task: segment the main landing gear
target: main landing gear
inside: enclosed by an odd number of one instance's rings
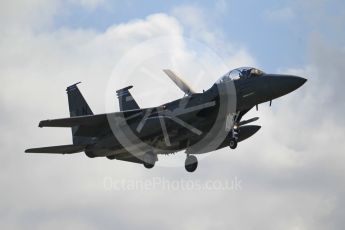
[[[187,157],[185,161],[185,167],[186,171],[190,172],[194,172],[197,168],[198,164],[198,162],[197,158],[193,155],[187,155]]]
[[[143,160],[143,164],[145,168],[150,169],[154,167],[157,160],[157,155],[152,152],[146,152],[148,153],[144,154],[142,160]],[[198,165],[198,160],[196,156],[187,154],[187,156],[185,162],[185,167],[186,171],[190,172],[194,172],[197,169]]]
[[[154,167],[155,163],[157,160],[157,155],[152,152],[146,152],[148,153],[144,154],[143,159],[143,164],[145,168],[150,169]]]

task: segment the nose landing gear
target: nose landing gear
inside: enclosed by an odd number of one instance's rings
[[[237,148],[238,140],[238,131],[237,127],[234,127],[231,132],[232,133],[231,137],[229,141],[229,146],[231,149],[235,149]]]
[[[241,116],[240,112],[233,117],[233,124],[234,124],[230,132],[231,133],[231,137],[229,141],[229,147],[232,149],[236,149],[238,144],[238,135],[239,129],[238,131],[239,123]]]
[[[231,138],[229,142],[229,147],[232,149],[236,149],[237,147],[237,139],[235,138]]]

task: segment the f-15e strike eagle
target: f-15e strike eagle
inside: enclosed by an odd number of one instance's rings
[[[170,154],[185,150],[186,155],[185,168],[188,172],[194,172],[199,164],[195,155],[213,151],[226,147],[235,149],[238,143],[254,135],[262,127],[255,125],[246,125],[259,119],[255,118],[242,121],[242,117],[251,109],[261,103],[268,102],[294,91],[305,83],[306,79],[300,77],[288,75],[267,74],[260,70],[255,68],[244,67],[230,71],[219,79],[211,88],[201,93],[196,92],[171,70],[163,70],[185,94],[183,98],[153,108],[140,108],[129,91],[131,86],[116,91],[119,100],[120,112],[94,115],[92,111],[80,92],[76,84],[69,86],[67,90],[69,105],[70,117],[66,118],[50,120],[44,120],[39,123],[39,127],[68,127],[72,129],[73,144],[39,148],[27,149],[25,153],[44,153],[69,154],[84,152],[89,158],[104,157],[141,164],[148,168],[153,168],[160,154]]]

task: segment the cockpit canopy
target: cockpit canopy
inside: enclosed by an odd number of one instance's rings
[[[261,76],[265,74],[264,72],[258,69],[250,67],[241,67],[243,68],[238,68],[230,71],[221,77],[217,82],[218,83],[226,81],[251,78]]]

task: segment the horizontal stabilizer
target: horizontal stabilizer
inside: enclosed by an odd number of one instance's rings
[[[39,126],[40,127],[64,127],[83,126],[97,126],[107,121],[107,117],[105,113],[100,115],[78,116],[78,117],[63,118],[59,119],[47,120],[40,121]]]
[[[119,118],[124,118],[125,120],[129,120],[140,116],[147,110],[145,109],[137,109],[139,110],[134,110],[118,112],[105,114],[93,115],[82,116],[65,118],[49,120],[44,120],[39,122],[39,127],[71,127],[75,126],[96,127],[103,127],[108,124],[108,120],[110,119],[114,121],[118,119]]]
[[[60,146],[52,146],[48,147],[34,148],[25,150],[26,153],[45,153],[62,154],[71,154],[80,152],[84,151],[85,147],[85,145],[62,145]]]

